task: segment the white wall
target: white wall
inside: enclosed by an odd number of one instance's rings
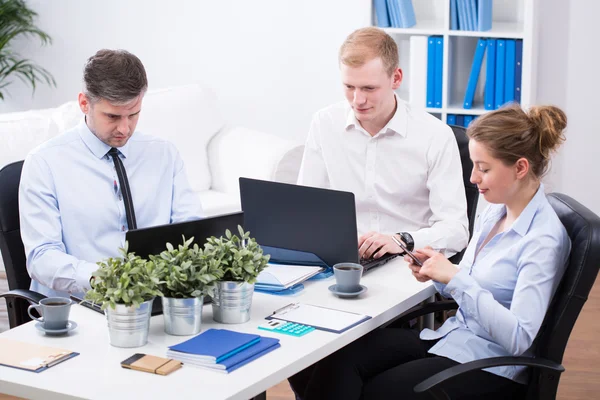
[[[74,100],[80,88],[81,72],[85,60],[101,48],[124,48],[136,54],[145,63],[151,87],[156,88],[199,81],[216,88],[225,115],[230,122],[303,141],[313,112],[330,103],[343,99],[337,64],[337,51],[342,41],[352,30],[369,24],[370,0],[201,0],[197,1],[117,0],[92,1],[70,0],[32,0],[28,3],[39,13],[39,27],[51,35],[54,41],[51,47],[40,48],[38,44],[25,44],[22,54],[32,58],[52,72],[57,81],[57,89],[41,86],[32,99],[30,89],[19,83],[10,87],[11,98],[0,104],[0,112],[55,106],[69,100]]]
[[[563,108],[567,112],[568,122],[566,134],[566,141],[553,163],[553,168],[548,178],[552,190],[563,192],[578,200],[596,213],[600,215],[600,169],[595,162],[599,159],[598,154],[600,147],[600,129],[598,129],[598,107],[594,100],[600,92],[600,81],[597,70],[597,65],[592,61],[593,51],[598,48],[596,41],[597,35],[597,15],[600,15],[600,2],[593,0],[582,0],[567,2],[563,0],[545,0],[540,12],[540,51],[538,65],[538,103],[553,103]]]

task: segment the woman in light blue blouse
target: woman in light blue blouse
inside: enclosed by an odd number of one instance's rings
[[[474,121],[468,129],[470,155],[474,164],[471,179],[490,206],[478,217],[473,237],[459,266],[454,265],[441,254],[429,248],[417,250],[416,254],[424,262],[423,267],[409,264],[415,278],[422,282],[432,279],[439,293],[456,301],[459,307],[455,317],[451,317],[436,331],[426,329],[419,333],[408,329],[392,328],[376,330],[290,379],[293,388],[304,400],[319,399],[427,399],[413,392],[414,386],[431,375],[457,364],[490,357],[528,355],[554,293],[564,272],[570,250],[570,242],[566,231],[547,200],[540,179],[547,170],[551,153],[564,141],[563,131],[566,126],[566,115],[554,106],[532,107],[527,113],[515,104],[486,114]],[[448,382],[443,388],[453,399],[468,396],[511,398],[528,380],[526,367],[507,366],[494,368],[463,375]]]

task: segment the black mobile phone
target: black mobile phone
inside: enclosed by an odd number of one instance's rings
[[[392,238],[395,242],[414,262],[416,264],[421,267],[423,266],[422,262],[409,250],[406,247],[403,243],[394,236],[392,236]]]

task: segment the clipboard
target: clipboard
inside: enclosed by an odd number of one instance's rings
[[[372,316],[343,311],[325,307],[300,303],[292,303],[275,311],[271,315],[265,318],[268,320],[273,319],[277,319],[300,324],[314,327],[315,329],[340,334],[370,319]]]
[[[45,346],[29,343],[21,342],[5,338],[0,338],[0,365],[29,371],[39,373],[62,362],[79,355],[79,353],[64,349]]]

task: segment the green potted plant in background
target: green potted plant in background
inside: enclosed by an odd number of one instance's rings
[[[13,82],[12,77],[16,77],[25,83],[30,85],[34,91],[38,83],[45,83],[55,87],[55,81],[50,72],[31,61],[23,58],[12,48],[11,44],[15,38],[31,36],[39,39],[43,45],[51,43],[51,37],[34,25],[34,18],[38,15],[27,6],[26,2],[22,0],[0,0],[0,99],[5,99],[5,88]]]
[[[151,255],[150,258],[160,271],[163,313],[166,333],[174,335],[190,335],[199,333],[201,328],[203,301],[205,295],[212,295],[217,279],[221,278],[223,273],[218,264],[207,262],[202,249],[197,243],[192,245],[194,237],[187,240],[183,236],[183,243],[175,247],[170,243],[166,244],[167,249],[158,255]]]
[[[100,268],[92,274],[91,289],[85,294],[85,299],[101,305],[107,317],[111,345],[118,347],[138,347],[146,344],[148,335],[153,298],[162,294],[159,289],[160,281],[160,274],[154,263],[128,252],[128,243],[125,247],[120,249],[121,257],[109,258],[98,263]]]
[[[266,267],[270,257],[269,255],[263,255],[263,251],[254,238],[250,238],[250,232],[244,232],[241,226],[238,226],[239,236],[234,234],[227,230],[224,237],[217,238],[213,237],[209,238],[204,246],[204,256],[208,262],[222,269],[222,276],[217,283],[214,291],[212,304],[214,321],[224,323],[242,323],[250,320],[250,312],[254,290],[254,284],[261,271]]]

